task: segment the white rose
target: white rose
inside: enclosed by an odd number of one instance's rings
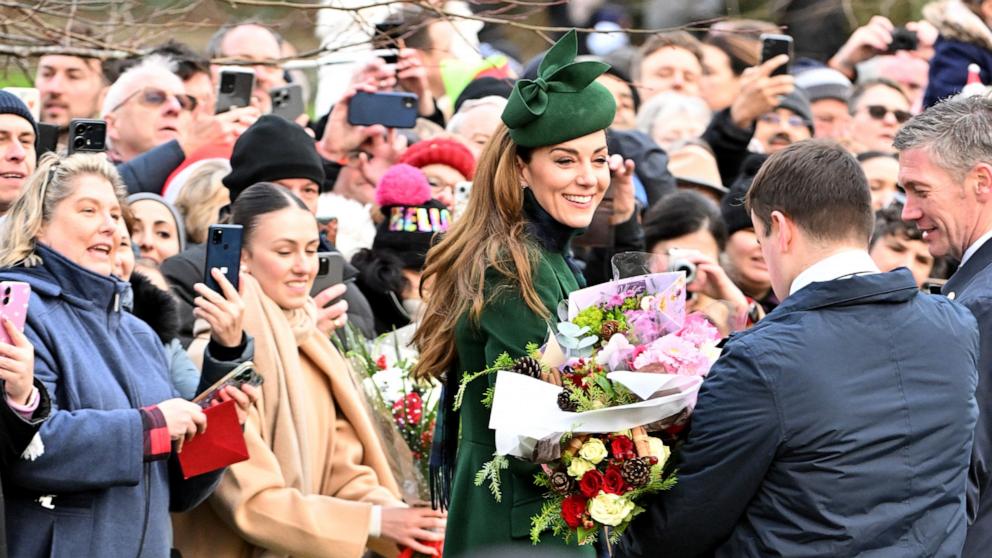
[[[599,463],[608,456],[608,452],[605,446],[601,440],[597,438],[591,438],[583,444],[578,453],[580,457],[588,461],[594,465]]]
[[[648,437],[650,455],[656,457],[659,465],[664,466],[671,453],[670,448],[663,443],[659,438],[653,437]]]
[[[595,465],[582,458],[573,458],[566,472],[571,476],[577,479],[581,479],[586,472],[595,468]]]
[[[589,511],[592,519],[604,525],[617,526],[624,522],[635,508],[635,504],[623,496],[615,494],[609,494],[602,491],[590,501]]]

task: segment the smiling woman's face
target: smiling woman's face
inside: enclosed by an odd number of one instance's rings
[[[111,183],[101,176],[85,173],[72,179],[72,194],[56,205],[50,221],[44,225],[38,240],[80,266],[95,273],[109,276],[115,270],[116,252],[120,244],[120,233],[117,226],[121,218],[121,206]]]
[[[572,228],[584,228],[589,226],[595,211],[610,184],[610,175],[605,131],[599,131],[562,143],[533,150],[529,164],[520,162],[521,181],[530,187],[538,203],[558,222]]]

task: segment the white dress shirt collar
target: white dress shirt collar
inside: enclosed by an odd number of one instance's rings
[[[964,263],[980,249],[988,240],[992,239],[992,230],[989,230],[969,247],[965,252],[963,256],[959,267],[964,265]]]
[[[821,260],[810,266],[798,275],[792,283],[789,294],[791,295],[814,282],[822,282],[834,280],[842,277],[861,274],[878,273],[879,269],[865,250],[853,249],[836,253]]]

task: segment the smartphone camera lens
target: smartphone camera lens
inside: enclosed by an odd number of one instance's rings
[[[222,236],[222,232],[219,230],[215,230],[213,233],[212,242],[215,244],[219,244],[221,240]]]
[[[75,149],[80,149],[86,146],[88,142],[83,136],[78,136],[73,139],[73,144]]]
[[[235,80],[233,76],[228,76],[226,75],[222,77],[220,89],[221,93],[229,94],[234,92],[235,88]]]
[[[404,100],[404,107],[410,109],[408,108],[413,108],[414,104],[413,100],[408,98],[407,98],[405,99]]]

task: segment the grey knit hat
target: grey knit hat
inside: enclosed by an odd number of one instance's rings
[[[179,252],[186,250],[186,234],[184,220],[182,216],[178,210],[161,196],[153,193],[135,193],[125,198],[129,206],[137,201],[148,200],[152,200],[162,204],[169,210],[175,219],[179,244]]]

